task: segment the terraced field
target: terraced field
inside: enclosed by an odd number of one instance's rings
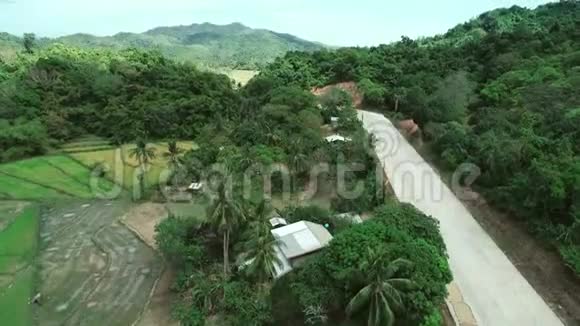
[[[67,156],[61,155],[54,155],[34,158],[0,165],[0,198],[11,199],[43,200],[50,199],[82,198],[87,199],[98,197],[109,197],[114,185],[111,181],[92,175],[91,169]]]
[[[36,270],[34,262],[38,248],[39,212],[37,205],[20,202],[6,202],[0,201],[0,321],[1,325],[20,326],[27,326],[33,323],[32,308],[29,302],[34,290]]]
[[[126,145],[117,150],[98,138],[69,144],[58,154],[24,160],[0,165],[0,325],[20,326],[47,325],[133,325],[146,308],[163,268],[163,261],[153,249],[142,241],[119,220],[134,206],[128,201],[122,186],[129,191],[136,180],[137,161],[127,155],[134,145]],[[155,144],[157,158],[148,166],[147,181],[150,186],[157,185],[168,164],[162,154],[167,150],[166,144]],[[110,168],[104,176],[97,175],[93,166],[103,162]],[[192,142],[181,142],[180,147],[186,150],[194,147]],[[39,305],[31,302],[36,294],[40,295]],[[113,178],[120,172],[120,181]],[[20,200],[39,202],[34,204]]]
[[[139,164],[137,160],[129,156],[130,150],[136,147],[132,144],[127,144],[117,148],[94,151],[80,151],[70,154],[73,158],[88,166],[94,166],[97,164],[104,164],[107,168],[106,176],[109,180],[113,180],[118,184],[122,185],[125,189],[130,190],[138,184],[137,177],[139,170]],[[155,148],[156,158],[147,166],[146,177],[146,186],[151,187],[166,181],[167,161],[162,155],[167,151],[167,144],[163,143],[149,145]],[[177,144],[182,150],[189,150],[195,147],[193,143],[184,141]]]
[[[130,204],[122,201],[94,201],[83,203],[63,203],[42,212],[40,268],[40,292],[43,298],[42,305],[37,307],[37,317],[46,325],[132,325],[139,317],[148,302],[151,293],[162,269],[162,261],[155,251],[140,240],[127,228],[119,223],[119,219],[126,211]]]

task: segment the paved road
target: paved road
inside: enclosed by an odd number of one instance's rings
[[[376,136],[376,150],[397,196],[401,201],[411,203],[425,213],[434,217],[440,221],[441,231],[447,245],[452,271],[466,302],[471,308],[479,325],[492,326],[540,326],[563,325],[559,319],[479,225],[472,216],[432,169],[384,116],[374,113],[361,111],[358,118],[363,121],[364,127]]]

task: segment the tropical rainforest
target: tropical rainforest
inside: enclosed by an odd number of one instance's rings
[[[422,129],[424,137],[430,144],[442,169],[453,170],[463,163],[474,163],[482,172],[474,185],[494,205],[522,219],[537,236],[554,244],[570,267],[580,275],[580,61],[580,4],[576,1],[562,1],[541,6],[534,10],[516,7],[488,12],[439,36],[415,40],[405,37],[393,44],[367,48],[348,48],[310,53],[291,52],[262,71],[261,78],[267,78],[284,85],[298,85],[307,88],[345,81],[356,81],[359,89],[364,95],[365,106],[402,118],[413,118]]]

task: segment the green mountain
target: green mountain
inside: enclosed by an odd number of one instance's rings
[[[43,38],[38,41],[39,46],[47,46],[54,43],[59,43],[86,48],[104,48],[119,49],[131,47],[143,49],[157,49],[167,56],[182,61],[191,61],[201,66],[216,67],[226,67],[242,69],[257,69],[289,51],[312,51],[324,48],[322,44],[312,42],[301,39],[292,35],[279,33],[263,29],[254,29],[239,23],[234,23],[227,25],[216,25],[207,23],[184,26],[160,27],[139,34],[133,33],[121,33],[111,36],[100,37],[87,34],[75,34],[54,39]],[[5,33],[0,33],[0,54],[13,55],[21,49],[21,38]]]

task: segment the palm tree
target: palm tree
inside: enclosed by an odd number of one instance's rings
[[[271,233],[269,230],[265,231],[258,229],[252,229],[253,236],[248,239],[244,244],[245,253],[250,262],[245,268],[244,270],[248,276],[255,277],[260,283],[264,283],[276,274],[275,266],[281,266],[282,263],[278,257],[275,249],[279,242]]]
[[[346,308],[347,315],[351,316],[365,307],[368,307],[368,326],[374,326],[393,325],[395,319],[395,315],[394,311],[399,312],[403,310],[403,302],[400,292],[412,288],[413,284],[411,280],[403,278],[396,278],[395,276],[400,269],[411,265],[410,261],[400,258],[386,264],[386,259],[384,253],[376,253],[369,249],[369,261],[361,267],[361,271],[365,271],[367,278],[367,285],[360,290],[350,301]]]
[[[246,241],[243,245],[243,251],[250,262],[244,270],[248,276],[254,277],[262,283],[264,283],[275,275],[275,265],[280,266],[282,263],[277,256],[275,248],[280,242],[270,233],[271,227],[269,220],[270,214],[272,210],[264,198],[256,207],[252,215],[252,221],[250,222],[248,231],[245,235]]]
[[[288,163],[292,178],[292,191],[295,191],[298,181],[298,176],[302,173],[307,170],[310,161],[309,156],[305,154],[302,150],[303,149],[302,142],[299,138],[290,144],[289,149]]]
[[[241,202],[231,194],[231,191],[228,191],[226,187],[226,180],[221,180],[218,186],[217,196],[213,198],[208,210],[208,220],[217,232],[221,232],[223,235],[223,242],[224,276],[227,276],[229,269],[229,247],[230,233],[245,219],[245,215],[241,206]]]
[[[167,159],[168,166],[171,171],[171,180],[174,176],[181,167],[182,165],[182,161],[181,154],[185,151],[178,146],[176,140],[171,140],[173,141],[168,142],[168,147],[167,151],[163,153],[163,157]]]
[[[155,159],[156,155],[155,148],[149,147],[147,143],[141,139],[136,142],[136,147],[130,150],[129,156],[132,158],[137,158],[139,164],[140,172],[139,176],[140,192],[140,196],[145,188],[144,179],[147,166],[151,160]]]

